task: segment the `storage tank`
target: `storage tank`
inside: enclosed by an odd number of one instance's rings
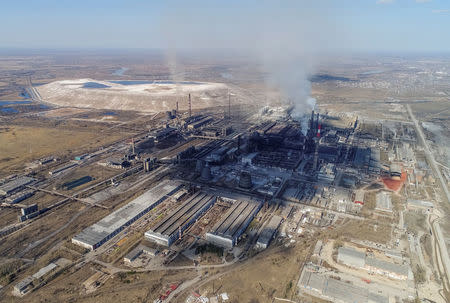
[[[212,179],[211,170],[208,164],[207,164],[203,167],[201,175],[201,179],[204,181],[210,181]]]
[[[243,171],[242,171],[240,175],[239,186],[239,187],[243,188],[248,189],[252,188],[252,184],[251,175],[249,172]]]

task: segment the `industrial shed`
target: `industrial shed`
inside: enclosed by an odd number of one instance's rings
[[[365,263],[367,271],[378,273],[377,274],[385,275],[391,278],[403,280],[412,279],[413,277],[412,272],[409,266],[404,264],[397,264],[389,262],[384,261],[376,258],[371,257],[367,257]]]
[[[364,252],[360,252],[352,248],[344,247],[340,247],[338,250],[338,254],[337,258],[338,262],[340,262],[346,265],[358,268],[363,268],[365,265],[365,254]]]
[[[120,208],[93,225],[85,229],[79,234],[72,238],[72,243],[82,246],[91,250],[95,249],[100,246],[113,237],[126,227],[131,224],[179,190],[183,186],[177,182],[171,181],[166,181],[159,184],[146,192],[126,205]]]
[[[269,246],[270,242],[274,237],[277,230],[283,219],[282,217],[274,215],[269,222],[264,228],[259,237],[256,244],[257,248],[264,249],[265,249]]]
[[[206,233],[206,239],[213,244],[223,247],[231,249],[236,243],[241,234],[243,233],[262,206],[262,203],[250,201],[236,201],[219,221],[214,226],[210,232]]]
[[[180,234],[192,224],[215,203],[217,197],[200,192],[187,199],[187,200],[180,206],[168,215],[160,222],[156,226],[145,233],[145,237],[149,240],[165,246],[170,246],[180,235]]]
[[[4,196],[9,195],[12,193],[21,189],[27,185],[35,181],[36,179],[29,177],[23,176],[25,177],[20,177],[11,181],[0,186],[0,195]]]

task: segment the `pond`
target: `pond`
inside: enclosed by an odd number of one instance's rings
[[[85,84],[84,82],[83,88],[109,88],[110,86],[95,82],[86,82]]]

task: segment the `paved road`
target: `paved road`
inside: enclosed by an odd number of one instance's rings
[[[414,123],[415,128],[424,147],[425,153],[425,154],[427,161],[430,165],[435,174],[438,178],[441,184],[441,186],[446,196],[448,202],[450,203],[450,194],[448,190],[448,188],[440,171],[437,166],[436,161],[433,154],[430,149],[423,133],[422,129],[413,113],[409,104],[406,104],[406,107],[411,119]]]
[[[441,279],[442,278],[444,282],[444,288],[446,288],[446,292],[450,291],[449,281],[450,271],[450,260],[447,248],[444,237],[439,224],[439,218],[430,222],[430,224],[433,230],[433,236],[436,242],[439,252],[438,252],[441,262],[443,271]],[[446,196],[447,202],[450,203],[450,195],[446,184],[440,171],[437,166],[433,153],[429,147],[424,135],[421,127],[418,121],[414,115],[409,104],[406,104],[406,107],[411,119],[414,123],[415,128],[418,135],[423,145],[427,161],[438,178],[442,188]],[[439,268],[439,261],[437,265]]]

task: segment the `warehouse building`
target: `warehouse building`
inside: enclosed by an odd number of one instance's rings
[[[131,263],[135,260],[140,256],[144,254],[152,257],[156,256],[158,253],[157,249],[149,248],[148,247],[143,245],[139,245],[135,248],[124,257],[124,262],[129,263]]]
[[[339,302],[352,303],[356,302],[371,303],[389,303],[390,299],[388,296],[378,294],[373,292],[367,288],[361,287],[348,282],[339,280],[314,272],[304,270],[299,281],[299,286],[313,295],[319,295],[321,298],[329,300],[333,302]]]
[[[23,188],[27,185],[30,184],[36,180],[36,179],[30,177],[24,176],[25,177],[20,177],[15,179],[0,186],[0,196],[4,196],[9,195]]]
[[[168,198],[180,189],[182,185],[174,181],[166,181],[159,184],[146,192],[126,205],[120,208],[93,225],[85,229],[79,234],[72,238],[72,243],[73,243],[92,250],[97,248],[113,237],[126,227],[131,224],[145,214]]]
[[[413,279],[412,271],[409,265],[405,264],[398,264],[390,262],[385,261],[378,258],[366,256],[365,252],[361,252],[349,247],[340,247],[338,250],[338,255],[337,260],[342,263],[348,266],[364,269],[370,273],[376,273],[374,274],[384,275],[390,278],[402,280]]]
[[[184,230],[185,230],[192,224],[215,203],[216,197],[206,194],[202,192],[198,192],[185,201],[183,204],[173,211],[154,227],[145,233],[145,237],[149,240],[165,246],[169,246],[179,238]]]
[[[210,232],[206,233],[206,239],[213,244],[230,249],[236,244],[238,239],[248,226],[254,217],[258,212],[262,206],[262,203],[250,201],[236,201],[219,221],[213,227]]]
[[[214,119],[210,117],[206,117],[201,120],[197,122],[193,122],[193,123],[188,125],[187,128],[190,130],[195,130],[200,128],[212,122],[213,120]]]
[[[338,250],[338,254],[337,261],[349,266],[359,268],[363,268],[365,264],[365,253],[363,252],[358,251],[352,248],[344,247],[340,247]]]
[[[384,261],[376,258],[371,257],[367,257],[365,263],[366,270],[382,275],[384,275],[394,279],[405,280],[409,279],[413,279],[413,275],[411,270],[409,266],[404,264],[397,264],[389,262]]]
[[[269,246],[270,242],[274,237],[279,226],[284,218],[274,215],[269,222],[264,228],[259,237],[256,244],[256,247],[260,249],[265,249]]]
[[[25,191],[21,191],[14,194],[5,199],[6,202],[10,204],[13,204],[18,203],[34,195],[34,190],[23,190]]]

